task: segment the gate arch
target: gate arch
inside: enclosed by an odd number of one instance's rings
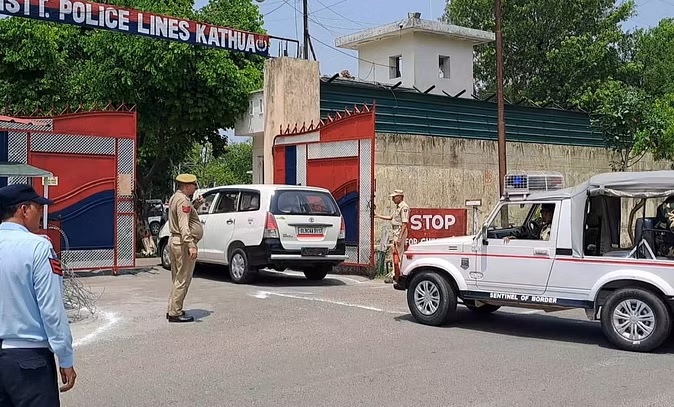
[[[362,105],[331,114],[316,124],[288,127],[275,137],[273,143],[274,183],[323,187],[331,191],[342,211],[345,220],[348,261],[344,265],[360,267],[372,267],[374,263],[374,236],[372,202],[374,195],[374,144],[375,134],[374,121],[375,117],[374,106]]]

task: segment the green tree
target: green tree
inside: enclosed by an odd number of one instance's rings
[[[0,20],[0,107],[16,111],[32,112],[38,109],[48,110],[53,106],[61,106],[74,103],[76,107],[80,102],[73,99],[71,90],[68,84],[73,73],[78,67],[81,53],[79,28],[12,17]]]
[[[219,134],[220,129],[233,127],[235,121],[247,110],[249,92],[262,85],[262,58],[241,53],[145,38],[106,31],[92,31],[83,41],[83,47],[89,58],[74,78],[72,85],[78,87],[78,94],[89,101],[110,100],[135,104],[139,113],[138,131],[140,188],[149,188],[158,172],[169,171],[172,163],[184,161],[194,143],[208,143],[216,157],[223,153],[228,141]],[[262,32],[262,20],[257,7],[248,0],[214,0],[201,10],[193,11],[193,1],[119,0],[117,4],[162,14],[177,16],[218,25]]]
[[[644,111],[645,120],[648,125],[647,129],[638,134],[636,140],[636,148],[644,151],[648,151],[652,153],[655,159],[674,162],[674,93],[669,93],[655,100],[647,111]]]
[[[209,143],[215,156],[224,153],[228,140],[220,136],[219,129],[232,128],[235,122],[247,109],[249,91],[261,87],[263,57],[101,30],[84,29],[11,17],[0,21],[0,90],[5,104],[15,109],[32,110],[38,105],[42,107],[85,104],[103,106],[109,103],[135,105],[138,112],[137,192],[141,200],[159,174],[170,172],[172,164],[185,160],[194,143]],[[262,18],[257,7],[248,0],[213,0],[201,10],[195,10],[193,0],[110,0],[112,4],[224,26],[262,33]]]
[[[662,97],[668,94],[674,93],[674,77],[671,72],[674,72],[674,54],[672,50],[674,46],[674,19],[670,18],[660,20],[659,25],[643,33],[640,37],[636,58],[643,71],[643,87],[649,94],[658,97]]]
[[[503,0],[502,22],[504,73],[504,91],[506,98],[512,102],[527,99],[537,102],[549,100],[564,106],[574,105],[588,88],[596,89],[602,81],[610,77],[619,80],[627,80],[631,69],[625,65],[629,55],[630,35],[623,32],[619,24],[628,19],[634,12],[634,2],[629,0],[616,7],[614,0],[573,0],[562,2],[543,0]],[[451,0],[447,5],[443,20],[455,24],[494,32],[494,0]],[[495,92],[495,42],[475,48],[475,75],[478,85],[477,94],[491,94]]]
[[[612,165],[613,169],[619,171],[625,171],[638,162],[648,150],[648,144],[645,140],[660,132],[661,124],[655,120],[651,110],[651,102],[646,92],[639,88],[627,85],[619,81],[607,81],[600,84],[598,89],[594,92],[585,92],[579,103],[592,107],[591,122],[603,135],[607,147],[617,155]]]
[[[186,168],[190,168],[198,176],[199,182],[202,187],[209,187],[223,185],[248,184],[252,183],[252,175],[248,172],[252,170],[252,142],[248,141],[229,144],[226,148],[224,153],[218,156],[214,156],[210,145],[195,145],[186,164]]]

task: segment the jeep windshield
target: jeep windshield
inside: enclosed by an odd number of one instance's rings
[[[290,189],[288,190],[278,190],[273,196],[271,204],[271,212],[275,215],[302,215],[325,216],[340,216],[340,211],[332,195],[328,193],[319,191]]]

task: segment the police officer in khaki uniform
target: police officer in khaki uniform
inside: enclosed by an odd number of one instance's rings
[[[404,192],[397,188],[390,196],[392,200],[396,205],[393,214],[389,216],[384,216],[375,214],[375,217],[381,219],[390,221],[392,228],[392,237],[391,241],[392,247],[392,251],[396,249],[400,260],[403,255],[405,247],[405,243],[408,235],[408,228],[410,209],[408,205],[404,200]],[[393,271],[390,271],[385,280],[386,283],[393,283]]]
[[[169,225],[169,253],[173,286],[170,295],[167,316],[168,322],[191,322],[195,319],[190,316],[186,316],[183,310],[183,303],[192,279],[198,252],[197,244],[203,236],[203,228],[196,210],[203,202],[203,198],[199,198],[193,204],[191,197],[197,189],[197,179],[195,175],[189,174],[181,174],[176,177],[177,190],[169,201],[168,221]]]

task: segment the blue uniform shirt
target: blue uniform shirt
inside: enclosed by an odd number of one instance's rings
[[[63,284],[62,269],[51,244],[46,238],[29,232],[25,227],[14,223],[6,222],[0,224],[0,340],[20,340],[48,342],[49,346],[58,358],[60,368],[73,367],[72,337],[68,319],[63,302]]]

